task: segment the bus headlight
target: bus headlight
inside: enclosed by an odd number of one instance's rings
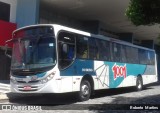
[[[45,83],[51,80],[54,76],[56,72],[53,72],[50,74],[45,78],[40,81],[41,83]]]
[[[14,83],[16,83],[16,81],[14,77],[10,76],[10,81]]]

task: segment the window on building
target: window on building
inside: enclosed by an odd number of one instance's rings
[[[7,3],[0,2],[0,20],[8,21],[9,23],[10,17],[10,4],[5,4]]]

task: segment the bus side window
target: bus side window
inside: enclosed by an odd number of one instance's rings
[[[72,60],[74,57],[74,51],[75,51],[73,46],[72,45],[68,45],[68,49],[69,49],[67,53],[69,53],[67,55],[68,59]]]
[[[123,62],[127,62],[126,51],[126,46],[125,45],[121,45],[121,61]]]
[[[88,38],[83,36],[78,36],[77,39],[77,58],[87,59],[88,57]]]
[[[97,58],[98,60],[102,60],[109,61],[110,59],[110,52],[109,48],[110,50],[109,43],[110,42],[103,40],[96,40],[96,44],[98,48]]]
[[[149,66],[150,65],[154,65],[155,63],[155,57],[154,52],[150,51],[147,51],[147,57]]]
[[[115,62],[120,62],[120,56],[121,58],[120,53],[121,53],[120,50],[121,52],[120,44],[114,43],[112,43],[113,57]]]
[[[98,49],[96,45],[96,41],[95,43],[96,39],[94,38],[89,38],[89,45],[88,43],[89,47],[89,59],[98,59],[97,52],[98,54]]]
[[[114,61],[114,58],[112,49],[113,47],[112,48],[113,43],[111,42],[109,43],[110,49],[110,61]]]
[[[75,36],[73,34],[65,32],[60,32],[58,38],[58,45],[59,61],[59,68],[62,69],[66,68],[67,67],[73,62],[75,54]]]
[[[133,47],[132,46],[130,51],[132,52],[130,52],[132,61],[131,63],[134,63],[139,64],[138,51],[138,49]]]
[[[147,64],[148,63],[147,58],[147,54],[146,50],[140,49],[139,49],[138,53],[139,51],[139,57],[141,65],[142,64]]]
[[[72,60],[74,57],[74,46],[69,44],[64,43],[63,45],[62,43],[62,55],[63,59],[67,59]]]
[[[131,47],[130,46],[126,46],[126,55],[127,61],[128,63],[132,63],[133,61],[132,60]]]

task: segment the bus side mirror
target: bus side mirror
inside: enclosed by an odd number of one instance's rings
[[[5,55],[10,58],[11,58],[11,55],[8,54],[8,44],[6,44],[5,47]]]

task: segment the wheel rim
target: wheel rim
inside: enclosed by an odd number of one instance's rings
[[[89,87],[85,84],[83,85],[82,86],[82,94],[83,96],[87,96],[89,93]]]
[[[142,87],[141,81],[139,79],[138,81],[138,89],[141,89]]]

